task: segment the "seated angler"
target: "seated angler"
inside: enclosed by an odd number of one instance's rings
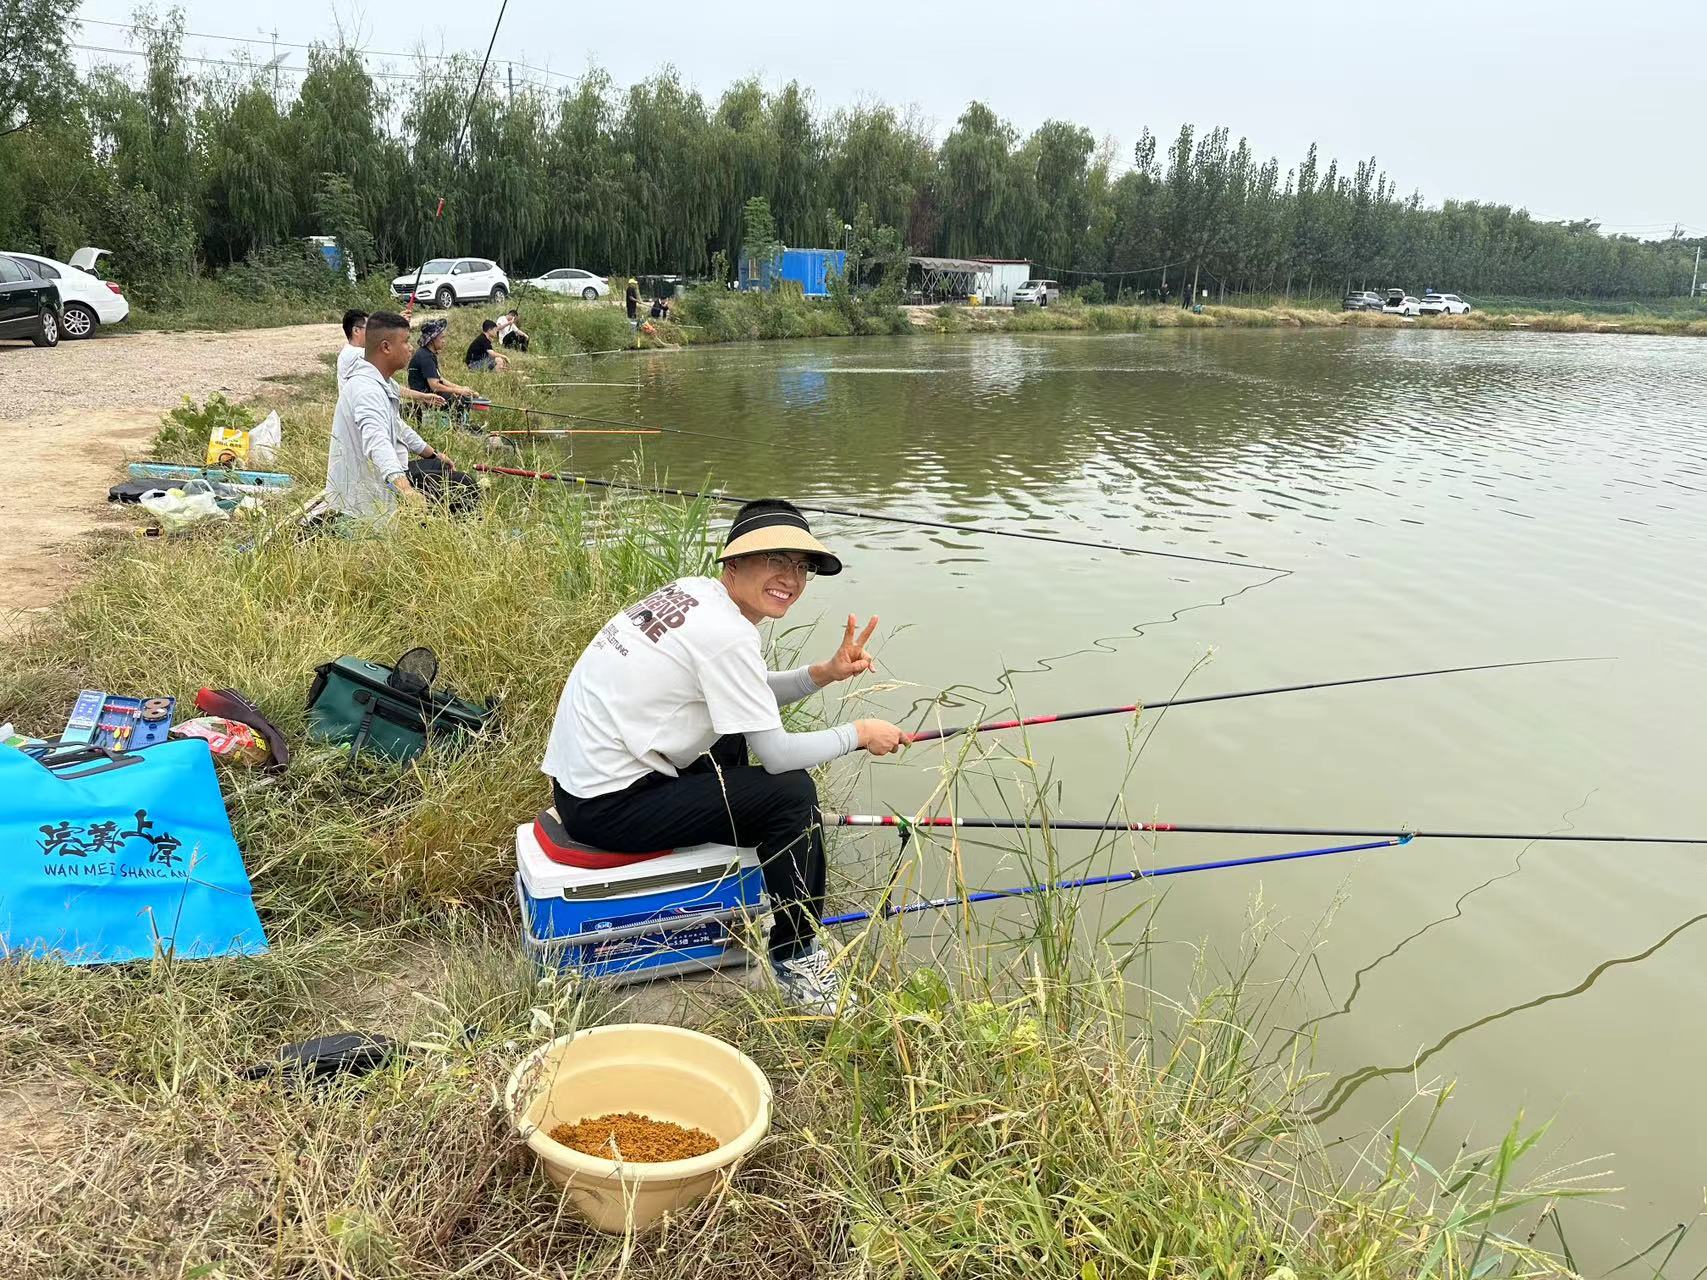
[[[450,382],[442,376],[439,359],[446,342],[447,321],[435,319],[422,325],[419,343],[407,366],[407,387],[423,396],[433,394],[443,397],[455,414],[464,414],[476,394],[473,388]]]
[[[790,1001],[817,1012],[831,1012],[842,1002],[841,978],[814,937],[825,894],[826,865],[816,786],[808,770],[857,749],[886,756],[902,745],[902,730],[882,720],[863,719],[816,731],[792,733],[783,728],[780,709],[828,685],[874,669],[865,647],[878,622],[874,617],[857,638],[852,615],[837,652],[824,662],[786,672],[766,671],[758,624],[785,616],[813,576],[839,574],[842,563],[812,535],[802,514],[786,501],[768,499],[749,503],[736,514],[720,556],[719,578],[689,577],[671,583],[610,619],[577,660],[562,691],[542,768],[552,781],[556,811],[568,836],[606,852],[637,853],[716,842],[756,848],[776,917],[768,946],[774,974]]]

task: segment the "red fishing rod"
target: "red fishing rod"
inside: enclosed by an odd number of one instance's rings
[[[1289,576],[1292,571],[1258,564],[1040,534],[972,525],[963,525],[843,508],[792,503],[803,512],[958,532],[1003,537],[1139,555],[1175,559]],[[715,490],[702,492],[661,486],[650,486],[604,479],[475,463],[475,471],[663,496],[699,499],[739,506],[755,500]],[[493,404],[492,408],[509,408]]]
[[[1610,834],[1548,833],[1541,834],[1420,829],[1416,830],[1319,827],[1254,826],[1157,822],[1121,822],[1082,819],[970,817],[822,814],[824,826],[859,827],[892,827],[906,831],[928,828],[1039,830],[1232,835],[1258,835],[1406,840],[1426,838],[1491,841],[1665,844],[1692,845],[1707,844],[1707,837]]]
[[[1247,691],[1193,696],[1132,704],[985,722],[964,726],[919,731],[906,735],[905,740],[914,743],[940,740],[967,733],[977,733],[1143,711],[1232,700],[1310,690],[1401,680],[1448,674],[1553,664],[1613,660],[1605,657],[1574,657],[1478,665],[1382,675],[1342,680],[1314,682]]]
[[[507,0],[502,0],[487,51],[479,70],[476,83],[465,110],[465,117],[453,147],[452,162],[453,172],[460,164],[462,147],[470,124],[475,103],[478,98],[507,6]],[[411,316],[427,259],[423,257],[404,309],[404,316]],[[442,217],[446,198],[441,194],[438,198],[433,220],[429,230],[429,240],[433,239],[433,233]]]

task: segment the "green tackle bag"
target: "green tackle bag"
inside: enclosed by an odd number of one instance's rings
[[[432,740],[451,741],[492,726],[497,709],[458,697],[451,690],[430,687],[439,667],[431,651],[420,647],[403,655],[392,668],[347,655],[317,667],[308,699],[310,740],[350,744],[352,762],[365,750],[370,750],[402,764],[414,759]]]

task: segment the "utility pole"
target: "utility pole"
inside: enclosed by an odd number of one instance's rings
[[[1701,256],[1701,246],[1698,244],[1696,251],[1690,294],[1691,298],[1696,296],[1699,273],[1699,268]]]
[[[513,71],[513,64],[506,64],[506,68],[509,100],[511,105],[513,105],[514,92]]]
[[[277,44],[279,32],[276,27],[269,33],[263,30],[262,34],[270,34],[272,45],[272,55],[271,64],[274,75],[274,95],[276,100],[280,92],[279,71],[280,60],[278,55]]]

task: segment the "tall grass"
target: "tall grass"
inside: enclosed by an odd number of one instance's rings
[[[882,921],[853,936],[842,959],[865,1008],[835,1022],[791,1016],[768,990],[732,985],[682,989],[672,1015],[726,1037],[754,1056],[778,1087],[775,1132],[726,1188],[659,1235],[626,1242],[582,1229],[511,1134],[498,1092],[526,1044],[598,1021],[635,1016],[620,994],[536,975],[521,958],[508,896],[512,828],[544,803],[538,762],[563,674],[605,617],[661,580],[704,567],[709,509],[636,499],[600,502],[559,486],[503,482],[476,517],[404,519],[384,539],[297,538],[283,511],[159,543],[122,540],[99,551],[88,583],[0,660],[0,716],[45,729],[84,686],[189,697],[202,683],[242,688],[274,718],[299,752],[282,779],[227,772],[224,792],[274,949],[266,957],[73,969],[34,960],[0,966],[0,1061],[24,1122],[0,1127],[0,1249],[17,1273],[47,1278],[572,1276],[704,1277],[1463,1277],[1562,1274],[1560,1263],[1526,1245],[1545,1194],[1574,1194],[1570,1180],[1524,1188],[1517,1169],[1527,1136],[1435,1169],[1376,1135],[1356,1165],[1330,1162],[1305,1118],[1307,1052],[1259,1055],[1262,1000],[1248,965],[1226,974],[1202,965],[1185,988],[1153,990],[1130,975],[1143,944],[1115,951],[1069,895],[1045,894],[997,917],[947,916],[933,948],[914,926]],[[304,699],[313,666],[347,652],[384,660],[417,643],[435,647],[451,685],[501,702],[501,726],[486,740],[402,768],[303,743]],[[245,1074],[282,1042],[352,1026],[397,1035],[408,1048],[379,1072],[309,1090]],[[837,894],[870,903],[886,892],[968,886],[963,845],[956,836],[877,853]],[[944,767],[939,794],[1047,816],[1035,767],[984,762],[968,740]],[[330,405],[324,380],[285,415],[284,468],[317,485]],[[1003,856],[1039,879],[1075,869],[1049,834],[1014,833]],[[1144,852],[1098,846],[1091,858]]]

